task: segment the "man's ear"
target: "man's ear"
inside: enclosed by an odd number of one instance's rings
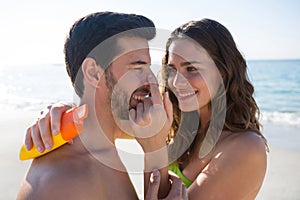
[[[102,74],[103,76],[104,70],[98,65],[97,65],[96,61],[92,58],[86,58],[83,62],[81,68],[82,66],[82,70],[84,77],[84,78],[87,82],[89,84],[97,88],[99,87],[99,82],[101,78]]]

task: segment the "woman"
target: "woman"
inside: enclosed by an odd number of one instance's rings
[[[170,169],[180,176],[183,181],[188,187],[188,193],[189,199],[254,199],[258,193],[263,181],[266,170],[266,141],[260,130],[259,118],[259,109],[253,97],[254,89],[248,79],[246,62],[238,50],[230,33],[224,26],[217,22],[209,19],[204,19],[200,21],[192,21],[185,24],[173,31],[166,45],[166,51],[163,61],[163,74],[164,90],[167,91],[173,104],[174,120],[167,140],[169,152]],[[67,108],[61,105],[61,111]]]
[[[253,97],[254,89],[248,79],[246,62],[238,50],[230,33],[224,26],[217,22],[209,19],[204,19],[200,21],[192,21],[185,24],[173,31],[167,43],[165,56],[163,62],[163,77],[165,81],[165,90],[169,91],[171,100],[173,104],[174,118],[172,129],[169,135],[169,160],[177,160],[170,165],[170,169],[176,172],[188,186],[189,199],[254,199],[262,184],[266,170],[266,141],[261,132],[258,119],[259,109]],[[194,121],[198,113],[200,113],[196,131],[192,131],[194,123],[184,123]],[[191,140],[190,138],[193,132],[195,137]],[[182,148],[188,142],[188,148]],[[208,137],[215,139],[206,141]],[[198,103],[192,103],[196,99]],[[207,145],[209,141],[213,145]],[[196,108],[198,112],[193,113]]]

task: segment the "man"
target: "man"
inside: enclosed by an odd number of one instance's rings
[[[66,67],[74,88],[80,99],[80,104],[87,104],[89,108],[89,115],[84,124],[84,129],[80,136],[73,140],[73,145],[65,145],[55,151],[33,160],[28,172],[21,186],[17,199],[121,199],[137,199],[136,194],[125,169],[118,155],[113,141],[125,132],[116,124],[128,119],[128,110],[136,107],[150,93],[158,95],[158,89],[155,85],[148,83],[153,75],[149,67],[151,62],[149,54],[148,41],[155,37],[155,28],[152,21],[142,16],[107,12],[102,13],[95,13],[82,18],[73,24],[65,43],[65,57]],[[123,103],[122,98],[118,100],[118,95],[112,98],[114,87],[123,76],[128,82],[116,91],[126,96],[125,105],[119,106],[127,109],[120,109],[112,110],[110,105]],[[152,186],[156,181],[151,181],[147,195],[147,199],[155,199],[157,188]],[[160,196],[166,196],[169,190],[167,185],[169,182],[168,177],[161,177],[161,182],[167,189],[160,192]],[[160,103],[157,96],[155,97],[156,103]],[[177,186],[181,187],[177,179]],[[147,150],[147,144],[143,147]],[[175,195],[171,191],[169,195]]]

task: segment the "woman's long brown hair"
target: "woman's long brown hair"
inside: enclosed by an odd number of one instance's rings
[[[167,42],[165,54],[163,60],[163,66],[165,66],[168,62],[169,54],[169,48],[172,42],[177,39],[191,39],[203,47],[208,53],[213,60],[219,71],[222,77],[225,91],[215,96],[219,98],[223,95],[226,100],[225,104],[221,100],[219,104],[221,111],[223,110],[225,114],[221,129],[225,131],[229,131],[237,133],[242,133],[246,131],[254,131],[263,138],[266,144],[266,140],[261,132],[261,124],[259,123],[260,111],[253,96],[254,92],[254,87],[250,82],[247,73],[247,65],[245,60],[239,51],[230,32],[221,24],[213,20],[208,19],[204,19],[200,21],[191,21],[181,26],[172,32],[170,37]],[[190,130],[195,128],[184,128],[180,130],[180,125],[183,121],[185,117],[189,118],[197,116],[197,112],[188,113],[184,113],[180,111],[176,97],[169,88],[167,78],[168,80],[168,73],[165,67],[163,67],[162,73],[162,77],[164,81],[164,90],[169,92],[171,100],[173,104],[174,118],[171,131],[168,138],[168,142],[171,143],[177,133],[183,135],[177,139],[188,140],[184,138],[193,133],[195,138],[198,137],[197,141],[202,141],[205,135],[199,136],[199,134],[195,134],[195,131],[200,130],[201,126],[209,126],[207,125],[201,125],[199,121],[192,123],[196,123],[196,130]],[[196,138],[193,141],[185,151],[177,153],[171,152],[174,156],[180,154],[180,158],[176,161],[183,162],[187,161],[190,152],[194,150]],[[183,145],[179,142],[177,147],[173,147],[173,151],[177,151],[178,147]]]

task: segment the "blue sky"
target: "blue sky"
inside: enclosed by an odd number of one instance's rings
[[[203,1],[199,0],[163,1],[147,0],[149,1],[135,0],[118,1],[116,0],[91,0],[71,1],[53,0],[49,1],[33,0],[20,1],[14,0],[7,1],[0,0],[0,56],[1,62],[0,66],[14,65],[18,65],[22,64],[27,65],[34,64],[63,63],[63,45],[65,37],[69,29],[73,22],[81,17],[93,12],[102,11],[113,11],[131,13],[142,14],[152,19],[158,28],[171,30],[184,23],[190,20],[196,20],[204,18],[209,18],[214,19],[220,22],[228,28],[232,34],[240,50],[247,59],[300,59],[300,1],[293,0],[279,1],[264,0],[242,1],[226,0],[228,1]]]

